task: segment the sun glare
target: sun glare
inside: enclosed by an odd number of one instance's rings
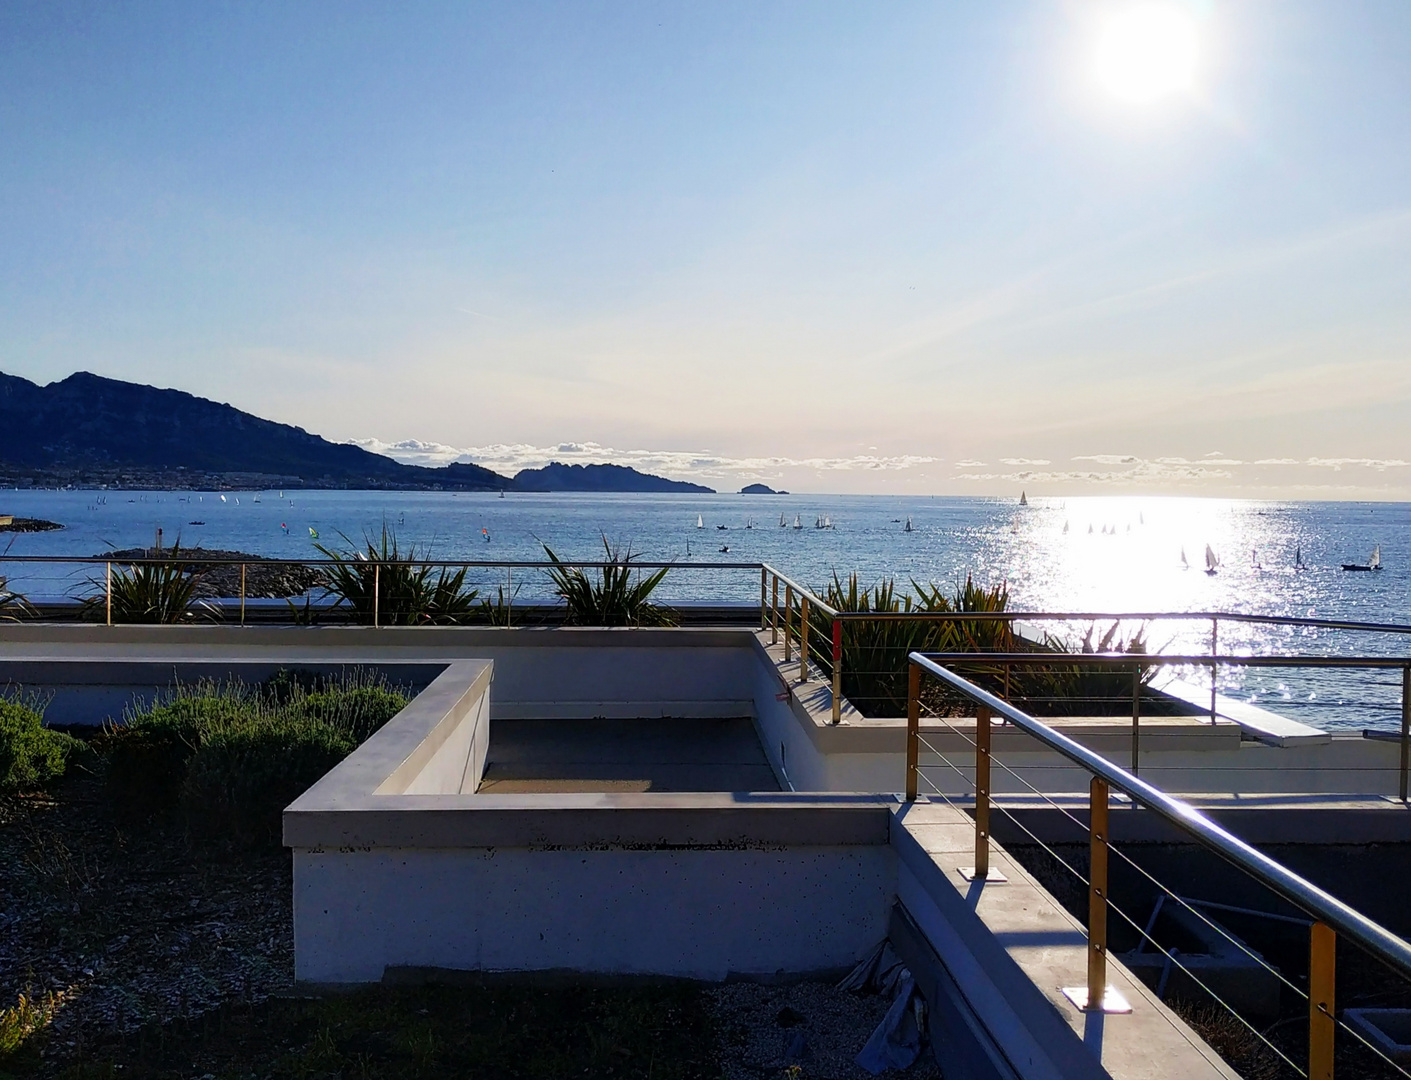
[[[1129,102],[1143,103],[1191,91],[1194,86],[1199,57],[1199,41],[1194,19],[1182,8],[1170,4],[1140,3],[1126,7],[1112,16],[1100,30],[1093,57],[1095,75],[1100,85],[1114,96]]]

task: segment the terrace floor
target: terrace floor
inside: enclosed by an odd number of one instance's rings
[[[490,745],[479,793],[779,791],[779,786],[760,744],[751,718],[701,719],[666,718],[571,720],[494,720],[490,726]]]

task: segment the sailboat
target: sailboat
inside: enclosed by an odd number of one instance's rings
[[[1019,506],[1028,506],[1026,492],[1021,491],[1021,497],[1019,501]]]
[[[1381,561],[1379,544],[1374,548],[1367,564],[1342,564],[1342,571],[1376,571],[1381,569]]]
[[[1206,568],[1205,573],[1210,576],[1214,576],[1218,571],[1219,561],[1212,547],[1207,543],[1205,547],[1205,556]]]
[[[704,529],[703,516],[698,514],[698,518],[696,528],[699,529]]]
[[[793,524],[793,528],[797,530],[802,529],[802,525],[800,516],[796,514],[795,522]]]
[[[1069,523],[1065,520],[1062,531],[1065,536],[1069,533]]]
[[[1188,560],[1182,544],[1180,551],[1180,562],[1183,570],[1189,570],[1189,565]]]
[[[912,518],[908,515],[903,531],[909,533],[915,531],[913,525]]]
[[[1294,570],[1299,571],[1306,570],[1307,568],[1302,559],[1301,554],[1301,547],[1296,546],[1294,565]]]
[[[780,516],[779,527],[782,528],[787,528],[787,524],[785,516],[782,512]]]
[[[1255,570],[1262,570],[1262,565],[1259,560],[1257,553],[1257,549],[1251,549],[1251,568]]]

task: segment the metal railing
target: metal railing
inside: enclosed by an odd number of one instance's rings
[[[1009,669],[1070,665],[1131,671],[1131,695],[1130,770],[1134,777],[1140,773],[1140,731],[1143,677],[1148,670],[1161,667],[1218,667],[1377,669],[1399,670],[1401,674],[1399,796],[1402,803],[1408,803],[1408,783],[1411,779],[1411,658],[1330,656],[1217,656],[1154,654],[1032,653],[965,653],[925,653],[932,662],[944,665],[994,665],[1003,669],[1006,691],[1000,699],[1008,701]]]
[[[1111,846],[1107,822],[1111,789],[1126,793],[1134,806],[1149,809],[1313,919],[1309,943],[1310,971],[1308,990],[1308,1067],[1306,1073],[1235,1012],[1230,1011],[1301,1074],[1331,1080],[1335,1029],[1340,1025],[1404,1076],[1408,1074],[1353,1030],[1337,1020],[1334,1007],[1335,946],[1339,933],[1405,978],[1411,979],[1411,944],[1235,836],[1195,808],[1171,796],[944,666],[947,662],[975,661],[973,653],[958,657],[913,653],[908,656],[908,694],[905,799],[916,802],[924,767],[920,761],[923,676],[938,680],[976,705],[974,776],[975,865],[971,877],[981,881],[989,879],[992,744],[991,721],[998,716],[1090,774],[1087,832],[1089,838],[1087,984],[1082,990],[1084,1007],[1102,1008],[1110,993],[1106,976],[1109,894],[1108,857]],[[947,767],[961,771],[931,746],[926,747]],[[1118,911],[1144,937],[1150,937],[1133,919]],[[1151,881],[1173,897],[1177,895],[1143,872]],[[1283,984],[1304,993],[1275,970]],[[1289,658],[1256,658],[1271,664]],[[1199,979],[1183,968],[1196,983],[1209,991]],[[1114,663],[1115,657],[1086,659]],[[1130,665],[1133,658],[1123,655],[1121,662]]]

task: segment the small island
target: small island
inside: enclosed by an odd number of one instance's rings
[[[740,490],[740,494],[745,495],[786,495],[791,494],[785,490],[775,490],[761,483],[755,483],[746,486]]]

